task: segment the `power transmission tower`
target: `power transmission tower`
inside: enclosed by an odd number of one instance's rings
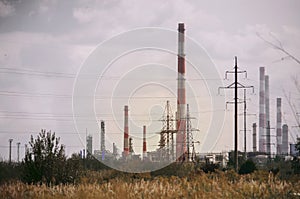
[[[187,126],[186,130],[187,134],[187,161],[191,161],[194,162],[195,160],[195,150],[194,143],[198,143],[200,142],[195,142],[193,138],[193,131],[200,131],[197,129],[193,129],[192,126],[191,119],[195,119],[194,117],[190,117],[189,104],[187,104],[187,115],[186,120]]]
[[[175,119],[174,119],[169,101],[167,101],[165,108],[163,117],[161,121],[163,122],[163,128],[160,133],[160,139],[159,143],[160,149],[162,153],[163,158],[166,158],[169,162],[169,160],[173,161],[175,159],[174,152],[174,133],[176,133],[176,130],[174,130],[174,123]]]
[[[229,85],[226,87],[219,87],[219,91],[221,89],[234,89],[234,103],[235,107],[234,121],[234,158],[235,170],[238,171],[238,102],[238,89],[241,88],[247,89],[248,88],[252,88],[254,93],[254,86],[245,86],[238,82],[238,73],[245,73],[245,78],[247,78],[247,72],[245,71],[238,71],[237,61],[237,57],[235,57],[235,62],[234,71],[226,71],[225,74],[225,79],[227,79],[227,74],[230,73],[234,73],[235,78],[234,82]]]

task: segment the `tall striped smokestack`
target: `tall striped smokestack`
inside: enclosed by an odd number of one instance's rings
[[[271,154],[271,143],[270,126],[270,117],[269,100],[269,76],[267,75],[265,75],[265,124],[266,130],[265,128],[266,136],[266,149],[267,154]]]
[[[143,158],[144,160],[147,156],[147,152],[146,141],[146,127],[144,124],[143,129]]]
[[[282,142],[282,128],[281,130],[282,121],[281,104],[281,98],[277,98],[276,106],[277,108],[277,112],[276,129],[276,133],[277,149],[277,154],[281,154],[282,152],[281,148]]]
[[[260,74],[259,99],[259,151],[262,152],[266,152],[265,133],[265,69],[264,67],[260,67]]]
[[[184,160],[184,155],[186,152],[186,101],[185,80],[185,64],[184,43],[184,31],[185,31],[184,27],[184,23],[179,23],[178,26],[178,76],[177,97],[177,123],[176,128],[177,126],[176,143],[176,156],[180,162]]]
[[[257,152],[257,138],[256,127],[257,127],[256,123],[253,123],[253,127],[252,125],[253,129],[253,152]]]
[[[127,104],[124,108],[124,149],[123,153],[125,157],[127,157],[129,153],[129,134],[128,119],[128,108]]]

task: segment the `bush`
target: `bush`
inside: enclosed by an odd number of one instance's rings
[[[252,160],[248,160],[242,164],[239,171],[239,174],[248,174],[253,172],[257,169],[255,164]]]
[[[41,131],[35,140],[32,135],[29,144],[30,147],[27,150],[25,155],[23,180],[28,183],[39,183],[44,182],[49,185],[50,183],[55,184],[64,183],[68,182],[66,176],[66,157],[64,151],[64,146],[59,144],[59,138],[55,138],[55,133],[51,133],[51,131],[46,133],[46,130],[41,130]]]

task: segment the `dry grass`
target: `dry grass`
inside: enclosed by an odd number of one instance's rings
[[[83,178],[81,183],[77,185],[61,185],[48,187],[44,185],[30,185],[19,182],[5,184],[0,187],[0,198],[72,198],[76,199],[83,198],[120,198],[124,199],[128,198],[152,198],[156,199],[161,198],[291,198],[296,197],[297,192],[300,192],[300,182],[293,183],[279,180],[267,173],[257,173],[250,175],[240,176],[230,171],[226,173],[220,172],[212,174],[207,174],[201,173],[188,178],[170,177],[157,177],[153,178],[143,176],[138,179],[133,178],[128,175],[113,179],[107,181],[102,179],[110,173],[94,173],[87,178]],[[90,179],[95,178],[94,181]]]

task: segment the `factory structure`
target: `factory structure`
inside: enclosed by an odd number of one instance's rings
[[[142,154],[141,155],[135,155],[133,148],[133,137],[130,136],[129,117],[129,106],[124,104],[124,114],[123,149],[120,153],[119,159],[126,160],[137,158],[137,156],[142,160],[153,161],[165,161],[169,162],[178,161],[182,162],[189,161],[194,161],[195,157],[195,151],[191,125],[189,113],[187,112],[188,106],[186,102],[185,58],[184,43],[185,45],[185,30],[184,23],[178,23],[178,49],[177,60],[178,64],[177,69],[177,108],[175,114],[172,112],[170,102],[166,101],[165,110],[163,116],[163,122],[161,131],[159,133],[159,141],[157,144],[157,149],[154,151],[147,151],[147,129],[146,125],[142,125]],[[100,144],[100,150],[94,150],[94,156],[100,160],[104,160],[109,157],[117,158],[118,150],[115,143],[113,143],[113,148],[112,152],[105,149],[105,121],[100,121],[100,135],[101,139]],[[92,138],[89,134],[87,137],[87,145],[86,150],[89,154],[92,149],[91,143]],[[81,152],[84,154],[85,150]]]
[[[269,76],[265,74],[265,68],[260,66],[259,71],[259,120],[258,125],[259,123],[258,136],[259,140],[258,141],[258,149],[257,146],[257,124],[253,123],[252,127],[253,137],[253,152],[258,152],[265,155],[269,157],[273,157],[276,155],[283,156],[291,154],[291,150],[293,150],[289,148],[290,143],[289,142],[289,132],[287,124],[282,124],[282,99],[278,97],[276,100],[276,107],[274,107],[276,111],[276,127],[271,127],[270,112],[270,95]],[[271,149],[273,145],[275,149],[272,153]],[[276,132],[272,133],[273,129]],[[277,139],[272,139],[273,136]]]
[[[161,131],[159,133],[159,141],[157,144],[157,149],[153,151],[147,151],[147,125],[141,126],[141,135],[142,139],[141,143],[135,143],[142,146],[142,154],[134,154],[134,149],[133,138],[130,134],[129,119],[129,105],[124,105],[124,118],[123,144],[122,149],[120,152],[114,142],[112,152],[108,151],[105,146],[105,121],[100,121],[100,150],[95,150],[94,155],[96,158],[103,161],[110,158],[124,160],[139,159],[143,161],[191,162],[195,161],[196,157],[210,163],[219,163],[226,167],[229,155],[224,153],[212,154],[204,154],[196,153],[194,143],[199,141],[193,140],[193,136],[189,108],[186,97],[186,81],[185,77],[186,73],[185,62],[185,28],[183,23],[179,23],[178,28],[177,80],[177,106],[175,114],[171,109],[170,101],[166,101],[165,109],[163,115],[163,122]],[[266,158],[275,157],[275,155],[288,155],[294,146],[290,147],[289,138],[289,130],[287,124],[282,124],[282,98],[276,98],[276,128],[271,127],[270,106],[270,77],[267,75],[264,67],[259,67],[259,111],[258,126],[256,122],[252,124],[252,151],[247,152],[256,155],[264,155]],[[92,136],[87,136],[87,143],[86,152],[91,154],[92,148]],[[272,154],[272,149],[275,150]]]

